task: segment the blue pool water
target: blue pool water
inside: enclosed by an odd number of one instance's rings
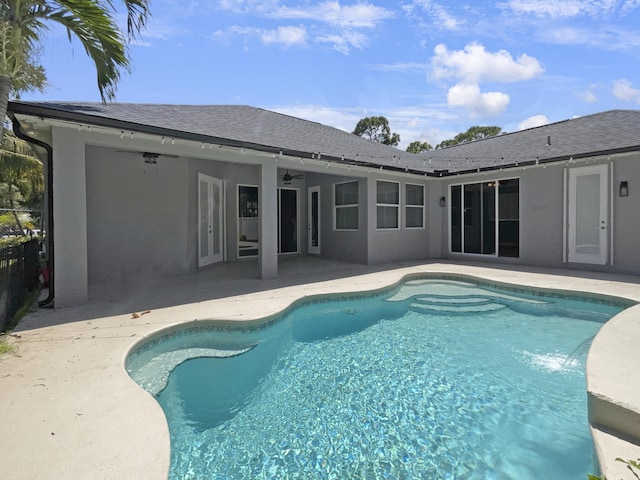
[[[384,294],[349,300],[327,300],[295,308],[267,328],[247,332],[221,331],[175,334],[131,356],[126,365],[133,378],[156,397],[166,415],[171,433],[171,479],[542,479],[583,479],[594,470],[586,407],[584,363],[590,340],[606,320],[621,310],[623,306],[580,302],[576,300],[526,295],[457,281],[414,280]]]

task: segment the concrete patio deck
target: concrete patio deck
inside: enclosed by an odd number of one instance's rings
[[[132,381],[123,368],[125,356],[133,344],[156,330],[178,323],[204,319],[251,320],[278,312],[300,297],[328,293],[364,291],[388,286],[413,273],[455,273],[492,281],[544,288],[597,293],[628,298],[640,302],[640,277],[576,271],[461,263],[404,263],[368,266],[309,258],[293,257],[280,260],[278,279],[256,280],[257,266],[250,262],[222,265],[190,276],[131,282],[92,288],[90,302],[80,307],[33,311],[21,321],[10,340],[16,344],[17,354],[0,356],[0,477],[4,479],[166,479],[169,465],[169,435],[164,415],[155,400]],[[634,306],[607,323],[595,339],[589,355],[587,378],[593,433],[604,472],[610,480],[636,478],[615,457],[640,458],[640,384],[636,373],[640,371],[640,306]],[[148,314],[133,318],[132,313],[149,310]]]

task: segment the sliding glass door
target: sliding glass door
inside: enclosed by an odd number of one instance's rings
[[[513,256],[519,256],[519,224],[518,211],[519,183],[518,179],[503,180],[450,186],[450,252],[488,255]]]

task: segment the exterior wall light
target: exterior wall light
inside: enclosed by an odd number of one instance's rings
[[[628,181],[622,181],[620,182],[619,191],[619,196],[622,197],[627,197],[629,193],[628,186]]]
[[[440,199],[440,207],[445,207],[446,205],[446,197],[444,196],[443,195]]]

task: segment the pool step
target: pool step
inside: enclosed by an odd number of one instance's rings
[[[410,303],[410,309],[416,312],[431,314],[456,314],[460,315],[473,314],[483,314],[498,311],[507,308],[503,305],[494,303],[478,304],[462,304],[458,305],[452,304],[442,304],[438,305],[434,304],[414,303]]]
[[[212,348],[186,348],[163,353],[151,359],[148,363],[133,371],[128,371],[133,380],[149,393],[154,396],[158,395],[166,386],[171,372],[180,364],[188,360],[199,358],[227,358],[237,356],[247,352],[257,345],[253,345],[237,350],[224,350]]]
[[[437,295],[438,296],[431,295],[427,296],[417,296],[412,299],[413,302],[425,305],[442,305],[457,306],[486,305],[494,302],[494,299],[478,296],[469,296]]]

